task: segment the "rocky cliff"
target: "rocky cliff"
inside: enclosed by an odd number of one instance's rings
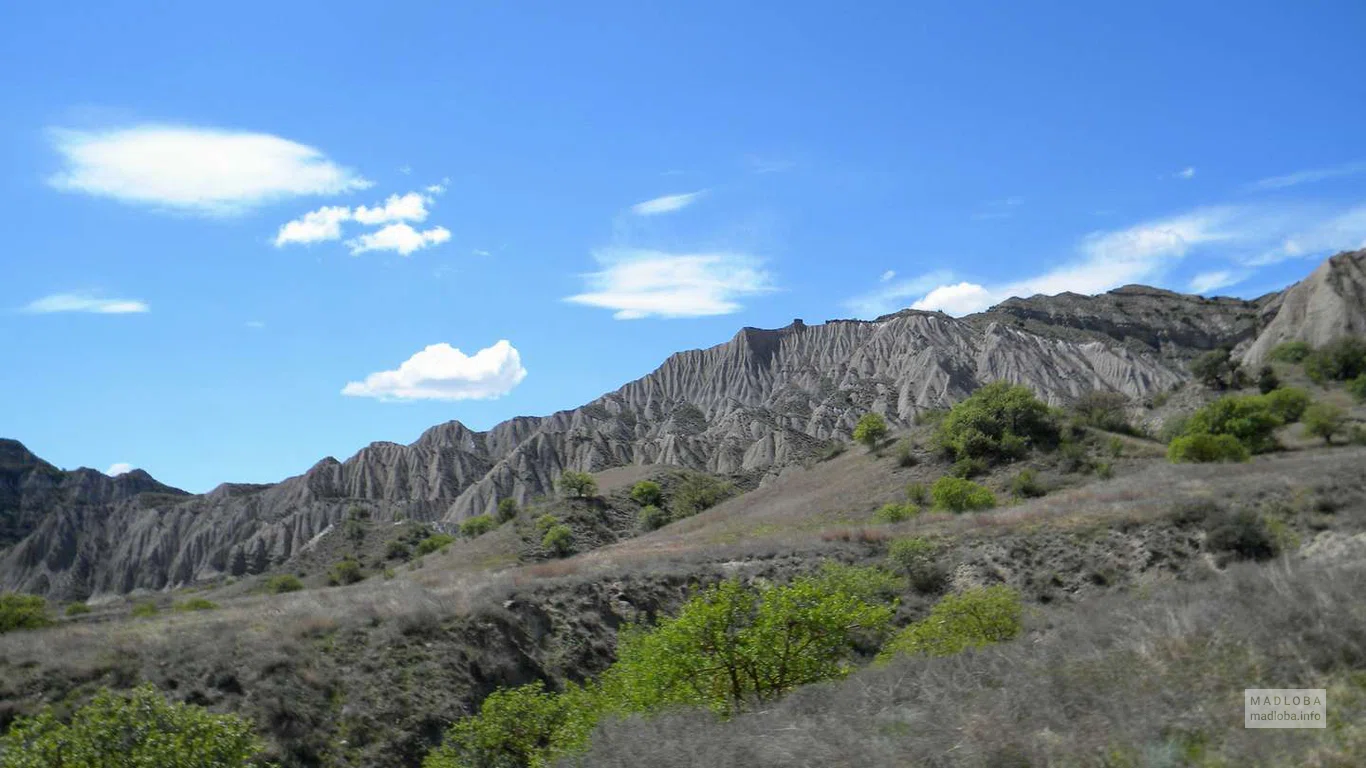
[[[555,477],[565,469],[593,471],[626,464],[675,464],[714,472],[765,475],[813,455],[830,439],[846,437],[859,417],[871,409],[903,424],[922,409],[947,406],[987,381],[1004,380],[1025,384],[1058,405],[1096,388],[1140,398],[1186,381],[1185,360],[1203,350],[1230,345],[1254,361],[1281,338],[1304,338],[1316,344],[1342,332],[1366,333],[1366,251],[1335,256],[1299,285],[1253,301],[1189,296],[1132,285],[1093,298],[1071,294],[1008,300],[984,313],[963,318],[908,310],[871,321],[838,320],[810,326],[798,321],[778,330],[745,328],[723,345],[673,354],[655,371],[583,406],[541,418],[516,418],[479,433],[453,422],[433,427],[412,444],[375,443],[343,462],[327,457],[304,474],[269,486],[224,485],[207,494],[189,497],[138,472],[110,479],[92,470],[60,472],[11,441],[0,442],[0,587],[73,597],[162,588],[219,575],[256,572],[288,558],[357,504],[381,519],[398,515],[450,524],[490,509],[501,498],[527,499],[551,491]]]

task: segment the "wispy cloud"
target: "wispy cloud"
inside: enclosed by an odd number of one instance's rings
[[[1192,179],[1196,173],[1196,168],[1188,166],[1174,174],[1179,178],[1186,180]]]
[[[1366,248],[1366,204],[1338,213],[1327,211],[1317,207],[1304,208],[1283,216],[1279,222],[1268,217],[1272,225],[1266,229],[1259,247],[1237,259],[1248,267],[1262,266],[1299,258],[1316,258],[1341,250],[1353,250]]]
[[[1017,209],[1025,203],[1024,197],[1012,196],[1004,199],[989,201],[983,205],[982,209],[972,214],[972,218],[979,220],[1002,219],[1012,217]]]
[[[317,149],[270,134],[182,126],[144,125],[100,131],[51,130],[51,142],[62,158],[65,166],[48,180],[54,188],[164,209],[211,215],[233,215],[270,201],[299,196],[336,194],[370,187],[372,183],[331,160]]]
[[[897,274],[895,270],[887,270],[880,276],[879,281],[884,283],[888,282],[894,278]]]
[[[391,224],[371,233],[365,233],[347,242],[353,255],[371,251],[394,251],[406,257],[417,250],[447,242],[451,236],[450,231],[440,226],[419,232],[406,223]]]
[[[1332,167],[1306,170],[1282,175],[1269,177],[1261,179],[1248,185],[1248,189],[1255,191],[1262,191],[1279,189],[1336,178],[1366,173],[1366,161],[1358,161]]]
[[[429,194],[438,196],[443,194],[447,191],[450,181],[449,177],[443,177],[439,183],[429,185],[424,189]]]
[[[111,465],[104,473],[112,478],[130,472],[135,468],[132,464],[123,462],[118,462]]]
[[[501,340],[469,356],[447,343],[430,345],[413,355],[394,370],[382,371],[370,374],[361,381],[349,382],[342,390],[342,395],[377,398],[383,400],[448,400],[491,399],[506,395],[528,375],[517,350],[506,340]]]
[[[631,207],[632,212],[639,216],[649,216],[678,211],[690,205],[705,193],[699,190],[698,192],[668,195],[659,197],[636,204]]]
[[[844,306],[852,312],[855,317],[869,319],[894,312],[909,306],[914,299],[924,296],[928,292],[952,279],[952,274],[946,270],[939,270],[916,277],[893,282],[896,276],[895,271],[887,270],[879,280],[880,285],[876,289],[845,301]]]
[[[149,305],[141,300],[101,297],[85,293],[60,293],[50,295],[36,300],[25,306],[22,311],[34,314],[69,313],[124,314],[145,313],[150,311]]]
[[[245,323],[246,327],[254,329],[262,329],[266,327],[266,322],[259,320],[250,320]]]
[[[741,309],[739,299],[772,290],[769,275],[761,269],[757,258],[741,253],[676,253],[638,249],[610,249],[595,252],[594,257],[603,269],[584,276],[586,292],[565,298],[570,302],[613,310],[615,319],[637,319],[649,317],[679,318],[729,314]]]
[[[1204,294],[1237,284],[1245,279],[1249,273],[1243,271],[1225,270],[1206,271],[1196,275],[1189,282],[1188,288],[1192,293]]]

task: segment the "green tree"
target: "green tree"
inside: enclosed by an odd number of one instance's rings
[[[932,542],[924,538],[917,537],[896,540],[889,546],[887,558],[888,565],[896,572],[907,578],[911,587],[922,593],[931,594],[940,592],[948,582],[949,574],[946,568],[940,563],[939,548]]]
[[[1343,431],[1346,423],[1346,415],[1340,408],[1327,403],[1319,402],[1311,405],[1305,410],[1302,419],[1306,433],[1314,436],[1321,437],[1328,444],[1332,444],[1332,438]]]
[[[496,508],[496,518],[499,523],[505,523],[515,518],[519,512],[519,506],[514,498],[509,497],[500,500]]]
[[[1283,423],[1271,411],[1269,403],[1261,396],[1245,396],[1230,395],[1221,398],[1196,411],[1186,423],[1185,434],[1231,435],[1243,443],[1251,453],[1262,453],[1278,448],[1273,432]]]
[[[366,575],[359,562],[355,559],[348,556],[335,563],[329,571],[329,584],[334,586],[349,585],[357,583],[365,579]]]
[[[17,630],[42,628],[52,623],[47,611],[46,600],[39,596],[10,593],[0,594],[0,634]]]
[[[442,533],[435,533],[425,538],[419,542],[416,550],[417,556],[424,556],[439,551],[455,541],[454,536]]]
[[[1059,429],[1046,404],[1038,400],[1028,388],[999,381],[981,387],[972,395],[954,406],[940,422],[934,437],[937,446],[955,460],[970,458],[997,459],[1017,459],[1034,446],[1056,444],[1059,434]]]
[[[69,723],[62,723],[50,707],[31,717],[19,717],[0,741],[0,768],[241,768],[265,764],[258,761],[263,746],[247,721],[235,715],[217,715],[193,705],[168,702],[149,684],[123,695],[103,690],[73,714]]]
[[[1173,463],[1191,462],[1198,463],[1221,462],[1239,462],[1246,461],[1251,457],[1247,447],[1231,435],[1212,435],[1203,433],[1176,437],[1169,443],[1167,457]]]
[[[558,557],[566,556],[574,551],[575,543],[573,532],[569,526],[562,524],[557,524],[546,530],[541,543],[543,548]]]
[[[428,754],[422,768],[542,768],[550,765],[561,755],[575,751],[586,745],[588,737],[599,716],[599,707],[594,689],[571,685],[562,693],[547,692],[541,680],[519,687],[495,691],[484,700],[477,715],[457,721],[446,733],[443,744]]]
[[[706,474],[691,474],[678,484],[671,494],[670,503],[672,519],[682,519],[697,514],[710,508],[730,496],[734,491],[733,485]]]
[[[996,505],[995,495],[988,489],[970,480],[951,476],[945,476],[938,479],[933,485],[930,492],[935,509],[956,512],[990,509]]]
[[[1235,383],[1239,369],[1238,363],[1232,359],[1230,350],[1223,348],[1204,353],[1191,362],[1189,368],[1192,374],[1206,387],[1219,390],[1227,389]]]
[[[1299,421],[1311,401],[1311,396],[1307,391],[1294,387],[1281,387],[1263,395],[1270,412],[1284,423],[1293,423]]]
[[[470,538],[475,538],[484,534],[496,528],[497,524],[491,516],[484,514],[470,517],[461,523],[460,528],[461,535]]]
[[[944,656],[1009,640],[1019,635],[1023,627],[1023,608],[1019,593],[1009,587],[998,585],[969,590],[942,598],[931,610],[929,616],[908,626],[894,637],[880,654],[880,658],[888,658],[899,653]]]
[[[656,482],[649,480],[643,480],[636,483],[629,494],[631,499],[642,506],[659,505],[663,502],[663,494],[661,486]]]
[[[1082,423],[1099,429],[1116,432],[1128,433],[1133,431],[1127,417],[1128,398],[1121,393],[1092,390],[1079,397],[1072,407],[1073,411]]]
[[[603,687],[610,700],[626,711],[649,712],[676,705],[701,706],[727,716],[752,704],[770,701],[800,685],[841,677],[849,673],[857,642],[883,634],[893,614],[892,606],[872,603],[849,587],[876,581],[835,572],[797,579],[787,585],[762,585],[749,589],[734,579],[716,584],[689,600],[676,617],[664,620],[653,630],[629,628],[620,635],[617,663],[604,675]]]
[[[646,505],[638,512],[638,520],[641,528],[647,531],[652,531],[664,526],[670,522],[670,516],[668,512],[654,505]]]
[[[888,427],[884,418],[880,414],[870,412],[862,416],[855,427],[853,434],[854,440],[862,444],[869,450],[875,450],[880,442],[884,439],[888,431]]]
[[[595,478],[589,473],[567,470],[560,475],[556,485],[562,493],[569,497],[588,498],[596,496],[598,488]]]

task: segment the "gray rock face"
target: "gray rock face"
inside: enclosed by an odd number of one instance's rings
[[[178,585],[222,574],[254,573],[287,559],[358,504],[380,519],[397,516],[450,523],[490,510],[501,498],[529,499],[552,491],[554,479],[565,469],[592,471],[628,464],[672,464],[715,472],[764,476],[815,454],[831,438],[846,438],[863,412],[878,411],[895,424],[908,422],[919,410],[947,406],[990,380],[1023,383],[1051,403],[1062,404],[1091,389],[1142,397],[1186,381],[1185,359],[1212,347],[1239,345],[1251,359],[1281,338],[1305,338],[1317,344],[1340,332],[1363,332],[1364,253],[1339,255],[1291,290],[1254,300],[1207,299],[1132,285],[1094,298],[1074,295],[1012,299],[984,313],[962,319],[908,310],[870,322],[842,320],[770,330],[745,328],[723,345],[673,354],[655,371],[583,406],[541,418],[518,417],[478,433],[454,421],[431,428],[412,444],[374,443],[344,462],[326,458],[304,474],[272,485],[222,485],[206,495],[187,496],[138,472],[112,479],[90,470],[65,473],[41,461],[12,441],[0,441],[0,586],[72,598]]]

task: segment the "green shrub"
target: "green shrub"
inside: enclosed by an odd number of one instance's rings
[[[1280,388],[1281,384],[1273,368],[1269,365],[1263,365],[1260,369],[1258,374],[1257,385],[1260,393],[1264,395],[1272,392]]]
[[[76,711],[64,724],[51,706],[32,716],[17,718],[8,732],[0,738],[0,765],[4,768],[74,768],[78,766],[184,768],[243,768],[266,765],[258,760],[264,745],[254,734],[249,721],[232,714],[215,714],[195,705],[168,702],[149,684],[125,694],[115,694],[102,689],[90,702]]]
[[[1011,480],[1011,494],[1017,498],[1037,498],[1046,495],[1047,489],[1038,479],[1033,469],[1024,469]]]
[[[874,513],[874,522],[889,524],[903,522],[910,519],[919,514],[920,509],[912,504],[901,504],[893,502],[885,504]]]
[[[560,519],[552,513],[546,513],[537,518],[535,522],[536,529],[539,533],[543,534],[553,527],[560,524]]]
[[[870,450],[875,450],[888,431],[887,423],[883,417],[876,413],[867,413],[861,417],[853,432],[853,439],[862,444]]]
[[[935,509],[958,512],[989,509],[996,505],[995,496],[990,490],[969,480],[950,476],[945,476],[936,481],[930,490]]]
[[[1129,399],[1121,393],[1092,390],[1083,395],[1073,404],[1072,409],[1081,423],[1099,429],[1113,432],[1130,433],[1134,431],[1128,420],[1127,411]]]
[[[1158,438],[1162,443],[1170,444],[1176,438],[1185,434],[1190,417],[1188,414],[1175,414],[1165,419],[1159,431]]]
[[[983,475],[987,473],[989,469],[985,461],[980,458],[963,458],[954,462],[950,468],[949,474],[956,477],[969,479]]]
[[[273,594],[277,594],[300,591],[304,589],[304,585],[299,578],[291,574],[281,574],[269,578],[265,583],[265,588],[268,593]]]
[[[900,653],[948,656],[970,649],[1010,640],[1018,636],[1023,628],[1023,608],[1020,596],[1015,590],[1000,585],[973,589],[942,598],[932,609],[927,617],[906,627],[889,642],[879,657],[885,659]]]
[[[928,408],[917,412],[914,417],[914,422],[917,426],[928,425],[939,425],[947,416],[950,409],[938,408]]]
[[[385,552],[385,559],[394,560],[407,560],[411,555],[411,549],[405,541],[395,539],[387,542]]]
[[[1357,401],[1366,402],[1366,374],[1362,374],[1348,382],[1346,389]]]
[[[1313,348],[1304,341],[1287,341],[1276,345],[1269,351],[1268,358],[1273,361],[1295,364],[1301,362],[1313,352]]]
[[[1343,431],[1346,424],[1346,413],[1341,409],[1328,403],[1316,402],[1309,406],[1304,412],[1302,420],[1307,434],[1323,438],[1326,444],[1331,444],[1333,437]]]
[[[575,752],[584,746],[599,716],[599,707],[592,692],[572,685],[563,693],[546,692],[541,681],[518,687],[494,691],[482,702],[478,715],[457,721],[446,733],[443,744],[428,754],[422,768],[447,768],[548,766],[559,756]]]
[[[475,538],[484,534],[496,528],[497,524],[491,516],[486,514],[471,516],[461,523],[460,528],[461,535],[470,538]]]
[[[1360,424],[1356,424],[1351,427],[1348,438],[1351,443],[1358,445],[1366,445],[1366,427]]]
[[[1321,384],[1331,381],[1343,381],[1353,379],[1366,373],[1366,340],[1357,337],[1347,336],[1338,339],[1316,350],[1304,359],[1304,369],[1311,379]]]
[[[205,598],[193,598],[177,603],[173,606],[173,610],[177,612],[195,612],[213,610],[219,608],[218,604]]]
[[[561,493],[569,497],[588,498],[596,496],[598,489],[596,480],[590,473],[567,470],[561,474],[556,483]]]
[[[982,387],[969,397],[954,406],[936,429],[934,440],[938,447],[955,460],[964,458],[1007,459],[1017,458],[1032,446],[1051,445],[1058,441],[1059,429],[1047,406],[1036,398],[1028,388],[999,381]]]
[[[1090,471],[1093,466],[1088,448],[1085,443],[1072,440],[1065,440],[1060,444],[1058,452],[1059,468],[1066,473],[1073,473]]]
[[[64,612],[66,616],[71,617],[88,614],[93,610],[85,603],[72,603],[67,605]]]
[[[1167,455],[1169,461],[1176,463],[1242,462],[1250,459],[1250,453],[1244,445],[1231,435],[1212,435],[1201,433],[1174,438],[1169,445]]]
[[[1266,560],[1275,557],[1278,551],[1274,536],[1260,517],[1252,511],[1245,510],[1224,516],[1208,531],[1205,543],[1209,550],[1231,556],[1236,559],[1249,560]]]
[[[1266,393],[1263,397],[1271,413],[1285,423],[1293,423],[1299,421],[1311,401],[1311,395],[1303,389],[1292,387],[1282,387]]]
[[[355,584],[365,579],[366,575],[359,562],[353,558],[347,557],[334,564],[329,571],[328,583],[333,586],[341,586]]]
[[[909,484],[906,489],[906,494],[909,501],[918,506],[924,506],[928,504],[930,500],[929,488],[922,482],[917,481]]]
[[[1236,385],[1240,368],[1238,363],[1231,356],[1230,349],[1217,349],[1202,354],[1190,363],[1189,368],[1194,377],[1208,388],[1222,390]]]
[[[499,523],[505,523],[515,518],[519,512],[519,507],[515,499],[510,497],[500,500],[496,508],[496,518]]]
[[[1107,443],[1108,452],[1112,458],[1118,458],[1122,457],[1125,449],[1125,443],[1120,437],[1111,437]]]
[[[659,505],[663,502],[663,494],[661,486],[656,482],[649,480],[642,480],[634,485],[630,493],[631,499],[642,506]]]
[[[443,549],[455,541],[455,537],[451,535],[442,533],[436,533],[428,536],[418,543],[416,551],[417,556],[424,556]]]
[[[1099,479],[1106,480],[1113,478],[1114,474],[1113,463],[1108,462],[1099,462],[1094,465],[1094,470],[1096,475]]]
[[[922,537],[894,540],[889,548],[887,558],[889,567],[906,578],[913,589],[926,594],[936,594],[942,591],[949,581],[949,571],[939,562],[937,546]]]
[[[682,519],[699,513],[711,507],[732,495],[734,489],[731,484],[708,475],[694,474],[687,477],[675,488],[670,498],[670,505],[673,519]]]
[[[158,615],[159,609],[155,602],[147,601],[136,603],[133,607],[130,613],[133,618],[146,618]]]
[[[917,463],[914,453],[914,445],[911,440],[907,438],[903,438],[897,442],[894,455],[898,466],[904,468],[913,466]]]
[[[828,442],[818,455],[818,460],[823,462],[831,460],[843,454],[848,449],[844,442],[837,440],[833,440]]]
[[[48,615],[46,600],[40,596],[11,593],[0,594],[0,634],[17,630],[36,629],[50,625],[52,621]]]
[[[655,530],[666,525],[671,521],[670,516],[666,511],[654,505],[646,505],[638,512],[638,521],[640,526],[643,530],[650,531]]]
[[[566,556],[574,551],[575,542],[572,530],[568,525],[558,524],[548,529],[542,539],[541,546],[550,553],[558,557]]]
[[[1278,447],[1273,432],[1283,422],[1272,413],[1266,398],[1259,396],[1245,396],[1229,395],[1221,398],[1196,411],[1187,422],[1185,433],[1189,435],[1200,434],[1229,435],[1235,438],[1254,454],[1270,451]]]

